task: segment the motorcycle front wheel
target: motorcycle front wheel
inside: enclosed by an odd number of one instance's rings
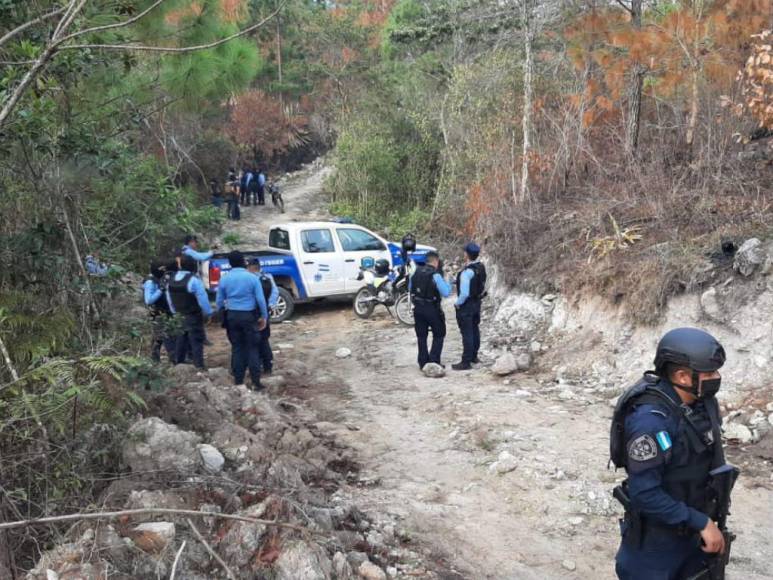
[[[398,298],[395,304],[394,308],[397,320],[402,324],[406,326],[414,326],[414,320],[413,309],[410,294],[406,293],[402,293]]]
[[[370,287],[366,286],[358,291],[355,297],[353,307],[354,305],[354,312],[358,317],[366,319],[372,315],[375,307],[376,301],[374,293]]]

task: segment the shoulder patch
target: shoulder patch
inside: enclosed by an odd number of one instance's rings
[[[656,438],[661,450],[665,452],[669,450],[672,446],[672,442],[670,436],[667,431],[661,431],[656,434]]]
[[[633,440],[628,447],[628,455],[631,460],[639,462],[647,461],[656,458],[658,454],[657,445],[651,436],[647,434],[643,434]]]

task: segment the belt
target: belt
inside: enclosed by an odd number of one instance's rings
[[[412,297],[413,303],[426,304],[439,305],[440,303],[438,300],[428,299],[417,297]]]

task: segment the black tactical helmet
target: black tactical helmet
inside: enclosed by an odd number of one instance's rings
[[[416,243],[414,235],[411,233],[407,233],[402,240],[402,250],[406,252],[411,252],[415,251],[416,247]]]
[[[658,345],[654,362],[656,370],[659,374],[667,363],[671,363],[691,369],[698,372],[713,372],[722,367],[726,359],[725,351],[722,346],[713,336],[702,330],[695,328],[679,328],[670,331],[663,336]]]
[[[385,276],[389,273],[390,269],[390,264],[388,260],[384,259],[379,259],[375,261],[375,271],[377,275],[381,276]]]

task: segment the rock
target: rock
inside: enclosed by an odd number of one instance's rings
[[[507,451],[502,451],[499,455],[496,462],[493,463],[489,468],[490,472],[495,472],[499,474],[504,474],[512,471],[516,469],[518,465],[517,458]]]
[[[352,353],[351,349],[344,347],[340,347],[342,348],[337,349],[335,355],[337,358],[342,359],[350,357]]]
[[[576,570],[576,563],[572,560],[567,560],[569,559],[562,561],[562,567],[568,571],[572,571]]]
[[[440,365],[436,363],[426,363],[422,369],[423,374],[430,378],[440,378],[445,376],[445,369]]]
[[[532,362],[532,358],[530,354],[526,352],[524,352],[517,355],[515,359],[518,371],[524,371],[528,370],[531,366]]]
[[[284,547],[274,566],[277,580],[326,580],[331,577],[332,567],[331,563],[324,551],[317,545],[298,540],[291,542]]]
[[[751,276],[757,268],[763,264],[766,260],[767,256],[761,241],[756,238],[750,238],[743,243],[736,253],[733,265],[734,269],[744,276]]]
[[[616,407],[618,402],[620,398],[620,396],[616,396],[608,401],[609,405],[614,408],[615,407]]]
[[[217,384],[228,385],[232,384],[232,377],[228,369],[221,367],[208,368],[208,378],[213,382]]]
[[[169,543],[173,541],[176,533],[175,526],[172,522],[148,522],[137,525],[133,528],[131,537],[134,543],[141,549],[146,552],[155,553],[160,553],[166,548]]]
[[[267,530],[265,525],[239,521],[235,521],[227,530],[218,543],[218,551],[228,565],[237,568],[249,567],[253,557],[260,546],[263,537]],[[270,495],[266,500],[237,514],[258,519],[265,515],[267,506],[272,499]]]
[[[717,297],[717,292],[715,287],[711,287],[702,294],[700,298],[700,302],[701,308],[705,314],[714,319],[719,321],[723,320],[723,313]]]
[[[294,345],[290,343],[280,343],[276,346],[280,351],[283,350],[292,350],[294,347]]]
[[[205,470],[210,473],[219,473],[223,468],[225,460],[223,456],[218,449],[211,445],[207,444],[200,444],[197,447],[202,464]]]
[[[284,376],[280,375],[270,375],[266,376],[261,376],[261,384],[265,387],[271,389],[278,389],[284,387],[286,384],[286,380]]]
[[[542,350],[542,345],[539,341],[535,340],[530,343],[529,351],[533,353],[538,353]]]
[[[768,417],[768,421],[772,427],[773,425],[773,413],[771,413]]]
[[[353,576],[353,571],[351,566],[343,553],[339,551],[335,553],[332,563],[334,576],[339,580],[350,580]]]
[[[743,444],[751,443],[753,436],[752,431],[746,426],[740,423],[730,423],[723,427],[723,431],[724,437],[728,440],[736,440]]]
[[[366,580],[386,580],[386,573],[380,568],[371,562],[369,561],[365,561],[358,567],[358,573],[360,577]]]
[[[196,447],[202,440],[197,434],[179,429],[177,426],[168,424],[156,417],[150,417],[141,420],[134,424],[128,431],[123,450],[123,459],[133,472],[140,473],[162,472],[167,471],[190,472],[195,470],[198,462]]]
[[[576,516],[578,517],[573,517],[569,518],[569,523],[574,526],[580,525],[584,521],[582,517]]]
[[[346,554],[347,560],[353,568],[359,569],[360,565],[365,562],[369,560],[369,559],[366,553],[358,551],[351,551]]]
[[[548,309],[552,307],[553,301],[543,301],[532,295],[519,293],[510,293],[504,300],[494,316],[494,321],[504,325],[511,331],[526,336],[534,336],[538,329],[548,321]]]
[[[497,359],[491,369],[494,374],[501,376],[509,375],[519,369],[515,356],[511,353],[507,353],[497,358]]]

